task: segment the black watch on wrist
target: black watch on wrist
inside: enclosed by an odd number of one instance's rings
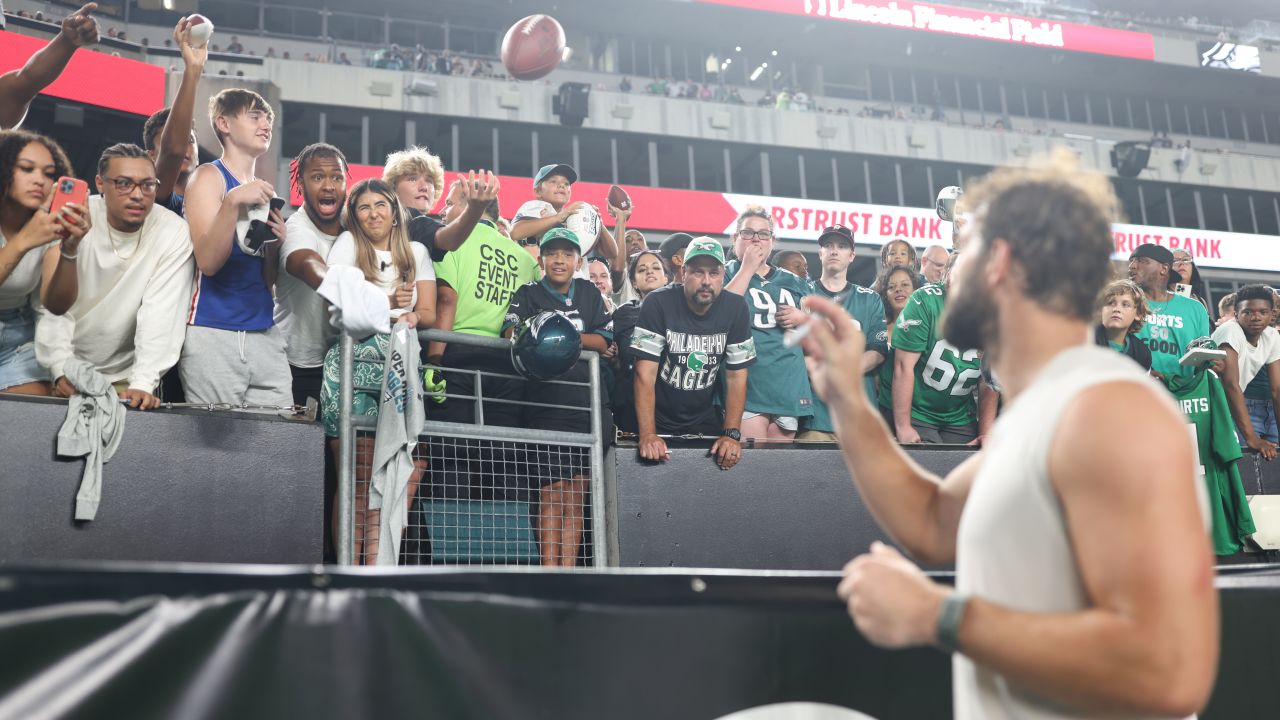
[[[737,442],[741,442],[741,434],[738,428],[730,428],[722,431],[721,436],[729,438]]]

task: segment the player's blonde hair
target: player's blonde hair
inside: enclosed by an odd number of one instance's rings
[[[1046,308],[1086,322],[1093,317],[1098,294],[1111,276],[1110,259],[1115,247],[1110,223],[1120,218],[1119,203],[1108,178],[1099,172],[1082,169],[1074,153],[1062,147],[1021,167],[1002,167],[969,184],[964,193],[965,205],[973,209],[975,230],[984,238],[978,252],[985,256],[995,241],[1007,242],[1027,297]]]
[[[435,188],[435,197],[439,198],[443,190],[444,171],[441,159],[424,147],[414,146],[389,154],[385,161],[383,180],[394,190],[403,179],[415,175],[427,177]]]

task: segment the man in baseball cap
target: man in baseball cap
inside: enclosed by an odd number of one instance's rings
[[[848,270],[857,256],[853,230],[845,225],[833,225],[822,230],[818,239],[822,276],[814,284],[814,293],[837,303],[857,321],[865,336],[866,342],[861,367],[867,392],[874,398],[876,373],[888,354],[886,324],[883,304],[878,294],[867,288],[854,284],[848,280]],[[835,440],[834,427],[828,408],[815,393],[813,399],[813,416],[804,419],[797,440],[830,441]]]
[[[584,201],[572,201],[572,186],[578,179],[578,174],[572,166],[562,163],[553,163],[541,167],[534,176],[534,199],[526,202],[518,208],[513,218],[510,234],[512,240],[524,246],[528,238],[536,238],[554,227],[569,225],[579,236],[580,247],[584,255],[593,251],[609,261],[612,270],[621,270],[623,259],[613,236],[600,220],[598,210]],[[625,235],[625,224],[629,211],[614,212],[616,231]],[[584,227],[590,227],[590,235],[583,235]],[[569,220],[577,214],[575,222]]]
[[[1128,266],[1129,279],[1141,287],[1146,298],[1149,312],[1145,322],[1136,337],[1146,342],[1152,354],[1152,374],[1163,380],[1182,376],[1190,377],[1196,368],[1181,366],[1179,360],[1192,340],[1210,334],[1211,326],[1206,308],[1196,301],[1169,291],[1170,278],[1173,273],[1174,254],[1168,248],[1153,244],[1142,244],[1131,253]]]
[[[710,451],[720,469],[728,470],[741,459],[741,420],[746,398],[747,369],[756,359],[747,304],[740,295],[723,291],[725,278],[725,254],[719,242],[706,236],[690,239],[683,252],[684,283],[654,290],[644,299],[630,345],[635,362],[634,388],[640,458],[657,462],[667,461],[669,454],[662,435],[692,434],[718,437]],[[720,374],[725,375],[725,397],[722,409],[714,402]],[[683,339],[678,345],[667,340],[674,335]]]
[[[682,232],[677,232],[668,236],[659,246],[658,252],[667,266],[667,274],[673,284],[682,282],[681,273],[685,258],[686,248],[693,239],[689,234]]]

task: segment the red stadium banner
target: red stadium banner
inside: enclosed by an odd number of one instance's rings
[[[1090,53],[1145,60],[1155,60],[1154,39],[1150,34],[1095,26],[1038,19],[1009,14],[926,3],[870,0],[855,2],[848,0],[693,0],[697,2],[811,17],[1004,42],[1020,45]]]
[[[42,94],[68,100],[145,116],[165,107],[165,68],[139,61],[126,59],[87,49],[81,49],[76,51],[61,76],[45,89]],[[0,74],[22,67],[35,52],[47,45],[48,41],[11,32],[0,31]]]
[[[732,234],[737,216],[750,205],[763,206],[774,218],[779,239],[816,242],[822,228],[840,223],[853,229],[859,245],[879,246],[893,239],[904,239],[918,247],[935,244],[950,247],[951,225],[939,219],[933,209],[645,187],[626,187],[635,207],[628,226],[648,232],[682,232],[720,236]],[[1114,225],[1115,259],[1125,259],[1139,244],[1156,244],[1190,251],[1202,267],[1239,268],[1280,272],[1280,237],[1262,235],[1122,224]],[[521,204],[534,198],[531,177],[499,176],[502,184],[499,201],[503,216],[510,218]],[[599,208],[607,225],[614,224],[605,209],[609,184],[582,182],[573,184],[572,199],[588,202]],[[352,165],[350,169],[351,184],[367,177],[381,177],[381,166]],[[445,194],[459,173],[446,173]],[[302,197],[295,190],[290,201],[295,206],[301,205]],[[434,210],[438,212],[443,208],[443,197]]]

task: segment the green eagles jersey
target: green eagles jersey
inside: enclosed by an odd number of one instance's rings
[[[916,365],[911,414],[914,421],[937,427],[954,427],[968,425],[976,421],[976,404],[975,391],[981,379],[981,362],[979,350],[961,351],[948,343],[942,338],[941,317],[945,300],[945,285],[930,283],[913,292],[896,322],[891,345],[898,350],[921,353]]]
[[[1220,555],[1229,555],[1241,550],[1246,537],[1256,531],[1235,461],[1242,457],[1229,407],[1220,379],[1210,370],[1202,369],[1187,377],[1170,378],[1169,388],[1183,413],[1187,416],[1195,450],[1198,473],[1206,484],[1212,521],[1212,536],[1215,552]]]
[[[752,333],[758,360],[749,372],[745,410],[756,413],[800,417],[812,416],[812,395],[802,349],[798,346],[785,347],[783,341],[785,332],[777,323],[776,313],[781,305],[799,307],[802,298],[810,293],[808,282],[781,268],[771,267],[764,278],[754,274],[744,297],[750,313]],[[734,259],[726,265],[725,284],[729,283],[741,268],[740,262]]]
[[[1189,377],[1195,373],[1194,368],[1181,366],[1179,360],[1192,340],[1211,335],[1212,330],[1207,312],[1198,301],[1174,293],[1165,302],[1156,302],[1147,298],[1148,312],[1143,326],[1136,336],[1147,343],[1152,355],[1152,370],[1162,374],[1168,380],[1177,377]]]
[[[464,244],[434,263],[437,281],[453,288],[457,294],[457,309],[453,330],[457,332],[495,337],[500,335],[510,302],[519,288],[537,279],[536,263],[526,251],[485,222],[477,224]]]
[[[843,290],[833,293],[818,281],[811,283],[812,293],[838,302],[860,326],[866,338],[866,350],[887,355],[887,336],[883,304],[879,296],[874,291],[848,282]],[[806,429],[824,432],[833,432],[833,426],[827,406],[815,394],[813,398],[813,416],[806,424]],[[876,390],[875,371],[864,376],[865,389],[869,398],[874,398]]]

